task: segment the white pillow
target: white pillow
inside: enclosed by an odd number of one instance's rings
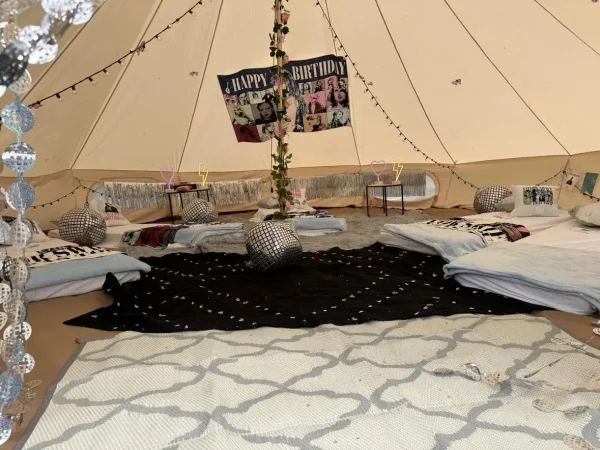
[[[535,216],[542,217],[554,217],[559,216],[557,197],[557,188],[554,186],[517,185],[516,185],[511,187],[515,201],[515,207],[511,214],[514,217],[531,217]]]
[[[600,227],[600,203],[596,203],[594,204],[585,204],[579,205],[573,208],[569,211],[570,216],[574,218],[583,225],[595,227]]]
[[[37,222],[31,219],[23,218],[22,220],[27,224],[32,234],[32,243],[37,243],[49,241],[51,239],[46,235],[44,234],[41,228]],[[2,216],[2,220],[10,226],[15,219],[15,217],[7,216]],[[12,245],[10,241],[8,242],[0,242],[1,245]],[[4,233],[0,233],[1,236]]]
[[[121,213],[121,209],[117,206],[103,201],[92,201],[89,205],[90,209],[97,212],[102,215],[106,222],[107,227],[119,226],[131,224]]]

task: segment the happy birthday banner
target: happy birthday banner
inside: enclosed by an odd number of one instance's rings
[[[288,106],[288,115],[294,123],[293,132],[311,132],[322,131],[351,125],[348,89],[348,72],[345,58],[332,55],[322,57],[290,62],[284,66],[285,84],[291,102]],[[274,90],[275,80],[270,68],[244,70],[231,75],[218,76],[219,81],[227,108],[238,142],[263,142],[272,139],[277,129],[277,109]]]

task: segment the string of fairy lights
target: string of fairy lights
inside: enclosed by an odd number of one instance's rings
[[[196,9],[203,5],[204,0],[198,0],[197,2],[174,20],[167,25],[160,31],[148,39],[143,41],[135,48],[130,50],[125,54],[112,62],[103,68],[85,77],[69,86],[30,104],[29,107],[36,109],[41,108],[47,100],[55,99],[61,101],[64,99],[64,94],[70,92],[77,95],[77,87],[85,83],[96,84],[96,78],[100,75],[110,75],[109,69],[114,67],[123,65],[127,58],[131,57],[135,54],[139,55],[146,50],[147,45],[154,41],[160,41],[163,34],[170,30],[173,26],[177,24],[185,17],[189,15],[194,15]]]
[[[79,185],[73,189],[73,190],[54,200],[41,204],[35,205],[31,207],[32,209],[43,208],[47,206],[51,206],[75,194],[81,189],[94,193],[101,195],[107,195],[104,193],[82,185]]]
[[[400,137],[413,148],[414,151],[420,154],[428,161],[430,161],[437,166],[449,170],[454,176],[465,184],[475,189],[479,189],[476,185],[468,181],[455,172],[452,166],[438,162],[422,150],[402,132],[400,125],[396,124],[382,105],[377,97],[372,90],[373,83],[367,80],[360,72],[355,61],[349,54],[347,50],[333,26],[330,18],[320,0],[316,0],[315,6],[319,7],[325,20],[328,24],[329,28],[339,50],[342,51],[345,57],[352,65],[355,71],[356,76],[364,85],[364,93],[371,96],[371,100],[374,104],[384,115],[386,121],[398,131]],[[566,165],[553,175],[536,185],[542,185],[560,175],[566,175]],[[585,196],[600,201],[600,198],[584,192],[578,191]]]

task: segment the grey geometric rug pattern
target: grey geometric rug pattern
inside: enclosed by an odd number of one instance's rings
[[[323,326],[309,330],[265,328],[232,332],[215,331],[152,335],[124,332],[113,339],[88,342],[63,376],[23,448],[52,450],[109,449],[229,450],[242,449],[318,449],[436,450],[509,449],[558,450],[600,447],[600,419],[599,350],[574,348],[572,339],[546,319],[522,315],[506,316],[459,315],[447,318],[368,323],[352,326]],[[440,376],[435,369],[459,370],[466,363],[476,363],[483,373],[504,373],[510,380],[496,386],[459,375]]]

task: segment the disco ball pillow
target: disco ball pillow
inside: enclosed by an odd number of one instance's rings
[[[215,222],[218,220],[218,214],[214,206],[210,203],[202,199],[195,199],[188,203],[183,209],[181,215],[184,223],[205,224]]]
[[[302,246],[298,236],[293,226],[290,222],[275,221],[269,221],[260,223],[250,230],[246,242],[246,247],[250,259],[249,266],[261,271],[269,271],[284,268],[295,264],[302,258]]]
[[[61,239],[81,245],[86,246],[94,246],[99,244],[105,239],[107,226],[103,216],[87,207],[82,207],[67,212],[61,219],[59,223],[59,234]]]
[[[496,205],[503,199],[512,195],[512,191],[505,187],[500,185],[490,185],[478,190],[475,196],[473,207],[478,214],[490,212],[496,212],[497,210]]]

